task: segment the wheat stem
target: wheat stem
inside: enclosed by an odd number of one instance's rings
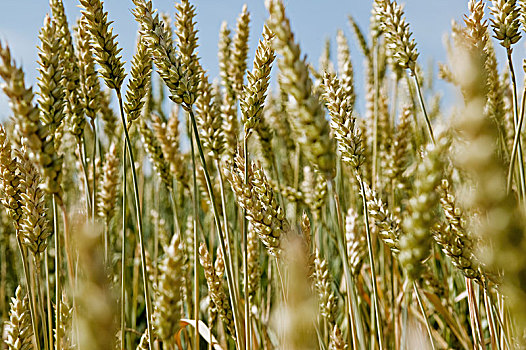
[[[383,348],[383,344],[381,323],[379,306],[377,285],[373,251],[372,240],[369,224],[369,219],[366,196],[365,195],[365,187],[362,179],[358,178],[360,185],[361,192],[362,196],[363,207],[364,213],[364,221],[366,230],[366,234],[368,249],[369,258],[371,267],[371,274],[373,290],[374,311],[374,315],[376,322],[376,328],[378,337],[379,345],[379,349],[382,350]]]
[[[98,134],[97,130],[96,119],[91,121],[93,132],[93,146],[91,164],[92,162],[92,214],[91,212],[93,223],[96,219],[96,209],[97,205],[96,192],[96,183],[97,185],[96,176],[96,156],[97,144]]]
[[[44,300],[40,282],[41,270],[40,266],[41,264],[39,255],[34,255],[34,267],[35,265],[34,273],[35,287],[37,294],[39,309],[41,316],[42,331],[45,345],[46,349],[51,350],[50,344],[48,336],[48,329],[46,319],[47,321],[44,304]],[[53,327],[50,324],[49,327]]]
[[[53,223],[53,228],[55,244],[55,312],[56,310],[55,320],[56,324],[55,327],[57,331],[56,334],[56,350],[60,350],[61,338],[61,332],[58,332],[61,326],[61,301],[60,303],[61,287],[62,289],[60,275],[62,261],[61,260],[61,251],[60,236],[58,230],[58,211],[57,204],[55,196],[52,197]]]
[[[127,145],[124,139],[123,142],[123,152],[122,161],[123,165],[122,174],[122,231],[121,256],[121,283],[120,308],[121,346],[121,350],[125,349],[126,340],[125,335],[126,322],[125,317],[125,311],[126,275],[126,248],[126,204],[127,200],[126,198],[127,194],[126,163],[126,159]]]
[[[52,313],[53,313],[51,305],[51,297],[50,280],[49,273],[48,254],[46,250],[44,257],[44,264],[46,280],[46,300],[47,316],[47,320],[49,327],[48,326],[49,349],[54,349],[53,338],[53,325],[52,320],[53,316]]]
[[[226,255],[226,250],[224,238],[219,216],[217,209],[215,197],[213,193],[213,189],[204,154],[198,131],[197,125],[193,111],[191,108],[186,108],[189,112],[190,117],[193,130],[193,135],[195,138],[205,177],[207,187],[209,194],[215,222],[218,233],[221,251],[224,257]],[[234,323],[235,325],[237,335],[236,339],[241,343],[243,339],[239,323],[238,301],[235,294],[233,275],[227,263],[226,266],[226,274],[228,287],[230,292],[229,295],[233,310]],[[243,345],[236,342],[237,349],[244,349]]]
[[[354,316],[352,313],[353,308],[351,295],[352,291],[351,280],[352,277],[350,272],[349,261],[345,241],[345,230],[344,230],[342,213],[340,200],[332,177],[328,182],[329,188],[333,193],[336,206],[338,229],[339,227],[338,245],[343,264],[346,286],[347,306],[349,310],[347,314],[347,319],[350,328],[349,335],[351,344],[353,344],[353,348],[356,348],[356,334],[355,323],[353,322]]]
[[[37,321],[37,317],[35,308],[32,284],[30,280],[29,268],[27,258],[27,250],[23,247],[22,243],[18,234],[17,235],[17,242],[20,252],[22,260],[29,298],[29,303],[33,332],[37,349],[41,349],[39,335],[37,326],[38,322]]]
[[[215,159],[220,184],[221,192],[221,202],[224,220],[225,237],[224,237],[228,254],[225,257],[231,271],[233,271],[232,255],[232,239],[229,226],[227,214],[226,212],[227,208],[226,199],[226,195],[222,170],[219,159]],[[237,287],[234,291],[236,300],[239,300],[239,292]]]
[[[510,76],[512,84],[513,100],[514,125],[516,134],[519,134],[517,144],[518,151],[517,152],[519,168],[520,184],[517,185],[520,187],[521,198],[522,197],[524,201],[526,197],[526,178],[524,166],[522,147],[520,137],[520,132],[518,110],[518,103],[517,90],[516,77],[512,59],[512,52],[511,48],[507,48],[507,56],[508,64],[510,72]]]
[[[145,297],[146,311],[148,334],[153,334],[152,323],[152,307],[150,295],[148,273],[146,265],[147,264],[146,260],[145,245],[143,234],[143,229],[142,216],[139,195],[138,183],[132,147],[128,131],[126,124],[126,120],[124,116],[123,103],[120,89],[115,89],[118,99],[122,125],[123,127],[130,163],[130,167],[132,172],[132,178],[133,182],[137,221],[138,234],[139,240],[144,291]],[[152,350],[151,342],[148,349]]]
[[[515,163],[516,162],[517,152],[519,147],[522,125],[524,120],[526,103],[526,88],[525,88],[522,95],[521,102],[520,116],[519,119],[518,124],[515,129],[513,144],[509,167],[508,171],[507,184],[507,193],[510,193],[511,189]]]
[[[243,244],[243,253],[244,285],[245,307],[245,336],[246,340],[245,344],[246,346],[246,350],[250,349],[251,338],[250,319],[250,299],[248,295],[248,241],[248,228],[247,211],[245,207],[243,210],[243,236],[242,240]],[[245,176],[244,180],[246,186],[248,183],[249,168],[248,147],[248,139],[249,135],[246,129],[244,129],[244,134],[243,143],[245,163]]]
[[[424,117],[428,131],[430,137],[434,145],[436,143],[431,124],[425,105],[422,93],[421,88],[417,75],[415,71],[412,71],[412,75],[413,75],[417,91],[420,104]]]
[[[191,154],[192,164],[193,194],[192,198],[193,210],[193,249],[194,257],[193,255],[194,265],[194,319],[197,325],[198,324],[199,316],[199,276],[198,249],[198,237],[197,233],[198,217],[198,199],[197,176],[197,171],[195,158],[194,135],[195,130],[190,129],[190,136]],[[199,347],[199,333],[196,326],[194,336],[194,346],[197,350]]]

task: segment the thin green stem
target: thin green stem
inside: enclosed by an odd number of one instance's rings
[[[121,350],[124,350],[126,341],[125,334],[126,336],[125,329],[126,325],[125,314],[125,301],[126,283],[125,285],[126,277],[126,249],[125,251],[126,243],[126,205],[127,201],[126,196],[127,189],[126,170],[126,153],[127,149],[126,142],[123,142],[123,154],[122,185],[122,232],[121,255],[121,291],[120,310],[121,342]]]
[[[246,336],[245,349],[250,350],[251,341],[250,316],[250,302],[248,292],[248,226],[247,213],[246,209],[243,209],[243,260],[244,285],[245,307],[245,332]],[[249,167],[248,148],[248,139],[249,135],[245,128],[244,132],[243,145],[244,149],[245,169],[245,185],[249,184],[248,183],[248,171]]]
[[[515,72],[512,59],[512,50],[508,48],[507,52],[508,66],[509,66],[512,85],[513,99],[514,122],[515,130],[515,134],[519,134],[514,138],[518,138],[517,143],[517,150],[519,169],[520,184],[516,187],[520,187],[521,195],[524,201],[526,198],[526,178],[524,166],[522,147],[520,137],[520,132],[518,110],[517,85]]]
[[[228,253],[225,258],[227,263],[231,271],[233,271],[232,255],[233,257],[234,255],[232,252],[232,239],[230,231],[227,213],[226,194],[222,172],[219,159],[216,157],[215,161],[219,179],[221,192],[221,202],[223,213],[224,224],[226,248]],[[233,283],[236,287],[234,291],[235,295],[235,300],[239,300],[239,292],[237,287],[238,283]]]
[[[206,161],[199,135],[197,125],[193,111],[190,106],[185,106],[189,113],[193,130],[193,135],[194,135],[202,164],[206,183],[213,211],[214,219],[219,237],[220,249],[224,257],[227,253],[222,229],[219,214],[217,209],[216,202],[210,177]],[[229,290],[230,301],[232,305],[233,311],[234,322],[238,339],[242,342],[243,339],[239,322],[239,315],[237,299],[235,293],[233,275],[230,267],[226,263],[226,271],[227,283]],[[243,349],[244,345],[236,343],[239,349]]]
[[[28,293],[30,312],[32,324],[33,332],[37,349],[41,349],[40,340],[37,325],[38,323],[37,318],[34,301],[35,301],[33,294],[32,285],[30,278],[29,268],[27,258],[27,251],[23,245],[17,232],[17,242],[20,252],[22,260],[27,289]]]
[[[192,171],[193,185],[193,195],[192,199],[193,207],[193,241],[194,246],[193,249],[194,257],[193,255],[194,265],[194,319],[197,326],[199,321],[199,283],[199,277],[198,248],[198,236],[197,232],[198,220],[198,199],[197,176],[197,171],[195,157],[194,143],[193,136],[195,131],[190,130],[191,141],[190,139],[191,149],[192,166],[193,172]],[[199,350],[199,334],[198,327],[194,327],[194,348]]]
[[[96,215],[96,209],[97,205],[96,200],[97,200],[96,195],[96,189],[97,185],[96,176],[96,158],[97,142],[98,136],[96,120],[92,121],[93,135],[93,143],[92,160],[91,158],[92,164],[92,178],[93,176],[92,183],[92,219],[95,223]],[[107,258],[106,254],[104,258]]]
[[[39,306],[41,317],[42,331],[44,339],[44,343],[47,349],[51,350],[48,335],[48,330],[45,313],[44,300],[40,280],[41,275],[41,271],[40,264],[41,266],[40,257],[38,254],[34,256],[34,264],[35,268],[34,270],[35,284],[35,288],[37,292],[38,300],[37,302]],[[52,328],[51,324],[49,327]]]
[[[61,340],[61,335],[59,331],[61,324],[61,304],[60,300],[61,292],[61,279],[60,274],[62,263],[61,258],[62,248],[60,242],[60,236],[58,230],[58,212],[56,196],[54,194],[52,199],[53,215],[53,225],[55,245],[55,310],[56,312],[55,317],[56,338],[55,342],[56,344],[55,349],[60,350]],[[70,278],[74,278],[71,275]]]
[[[382,332],[379,307],[377,286],[376,275],[373,250],[372,239],[369,224],[369,218],[368,209],[365,192],[365,187],[362,179],[358,175],[357,177],[360,184],[362,197],[364,216],[364,221],[366,230],[366,234],[370,264],[373,291],[373,295],[375,314],[377,333],[378,334],[379,348],[381,350],[383,349],[383,345]]]
[[[121,118],[123,128],[130,162],[130,166],[132,173],[132,177],[134,189],[134,193],[137,221],[138,234],[139,240],[141,260],[144,291],[145,297],[146,311],[148,334],[153,334],[152,315],[152,305],[148,281],[148,275],[146,259],[145,244],[143,234],[143,227],[139,193],[137,176],[136,172],[132,146],[127,127],[126,126],[126,121],[124,116],[123,103],[120,89],[116,89],[118,99]],[[149,342],[149,350],[152,350],[151,342]]]
[[[52,319],[53,317],[52,312],[53,314],[51,303],[51,292],[49,271],[48,254],[47,249],[44,253],[44,264],[46,280],[46,299],[47,317],[48,325],[49,349],[53,349],[53,326]]]
[[[512,152],[510,158],[510,162],[508,171],[507,184],[507,193],[510,193],[512,184],[512,180],[513,176],[517,153],[519,146],[522,126],[524,119],[525,114],[526,96],[526,87],[523,92],[521,100],[521,104],[520,115],[518,124],[515,129],[514,139],[513,143]]]
[[[420,104],[424,117],[428,131],[430,137],[434,145],[436,143],[430,120],[426,109],[421,89],[419,81],[416,72],[412,71],[411,74],[413,75],[417,91]]]
[[[352,313],[353,309],[351,293],[352,293],[351,276],[349,265],[349,260],[346,248],[347,244],[345,236],[345,231],[343,222],[343,218],[340,200],[334,183],[334,179],[331,178],[328,182],[329,186],[329,190],[332,190],[334,197],[336,207],[337,221],[340,234],[338,238],[340,253],[342,259],[345,277],[346,288],[346,294],[349,312],[346,316],[350,327],[349,336],[354,347],[355,348],[357,341],[356,326],[353,322],[354,316]]]

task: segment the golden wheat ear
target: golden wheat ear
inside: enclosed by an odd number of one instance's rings
[[[9,320],[5,323],[4,330],[4,337],[3,339],[9,350],[24,349],[33,347],[32,346],[33,329],[31,323],[31,318],[29,308],[29,298],[20,286],[18,286],[15,292],[15,296],[11,298],[11,303],[9,315]]]
[[[120,54],[123,48],[119,48],[116,39],[117,35],[113,35],[113,28],[109,27],[111,23],[108,19],[108,13],[104,11],[102,0],[79,0],[83,10],[82,12],[86,19],[86,26],[92,37],[93,41],[93,48],[96,60],[101,68],[101,74],[107,86],[111,89],[120,90],[125,77],[124,63]]]

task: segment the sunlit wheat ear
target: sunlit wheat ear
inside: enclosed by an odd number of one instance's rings
[[[249,169],[245,169],[244,162],[244,158],[238,153],[234,162],[229,170],[228,179],[235,194],[238,204],[247,211],[247,218],[251,222],[259,237],[268,250],[269,254],[276,256],[280,254],[282,237],[289,232],[290,226],[281,207],[279,206],[276,195],[270,185],[264,172],[259,163],[253,163],[249,165]],[[245,173],[247,172],[248,180],[245,184]]]
[[[314,220],[322,221],[322,214],[326,204],[327,204],[327,193],[328,189],[326,180],[320,172],[315,170],[310,167],[306,166],[303,171],[304,175],[304,179],[302,182],[301,187],[304,192],[304,200],[312,214]]]
[[[151,114],[152,124],[152,129],[157,140],[160,145],[164,157],[169,164],[170,168],[170,172],[174,175],[178,182],[184,185],[184,177],[185,175],[183,161],[183,157],[180,151],[180,140],[178,112],[179,108],[175,107],[172,111],[167,122],[163,121],[160,116],[155,113]]]
[[[116,38],[118,36],[113,34],[113,28],[109,27],[111,23],[108,19],[108,13],[104,11],[102,0],[79,0],[83,9],[82,13],[86,17],[87,27],[92,36],[94,53],[98,64],[101,68],[100,72],[107,86],[111,89],[120,90],[125,76],[124,63],[120,54],[122,49],[118,48]]]
[[[400,252],[399,256],[400,262],[408,277],[413,280],[417,279],[423,270],[423,262],[430,254],[432,239],[432,235],[430,230],[435,220],[434,211],[438,203],[438,199],[436,188],[440,183],[443,173],[443,152],[447,150],[448,144],[446,137],[439,139],[436,146],[428,146],[420,162],[417,167],[416,176],[414,183],[414,193],[408,204],[407,213],[403,220],[403,225],[405,234],[400,237]]]
[[[98,214],[108,226],[115,214],[116,204],[119,182],[119,165],[120,163],[118,155],[118,148],[116,144],[112,144],[109,149],[108,153],[106,153],[102,170],[102,176],[100,180],[98,196],[99,196],[98,200],[99,204],[98,206],[99,210]]]
[[[85,114],[90,120],[91,124],[96,119],[100,105],[101,91],[100,84],[95,65],[95,60],[93,56],[93,51],[91,34],[89,31],[89,26],[86,18],[84,15],[78,23],[77,32],[77,38],[78,56],[82,104],[83,110]]]
[[[185,104],[190,105],[194,104],[198,96],[198,88],[200,77],[201,68],[197,56],[197,32],[195,18],[196,15],[194,6],[190,4],[189,0],[182,0],[174,5],[177,11],[175,21],[176,33],[178,44],[178,48],[182,65],[186,68],[186,78],[184,81],[184,86],[185,92],[182,98]]]
[[[14,117],[17,122],[15,131],[22,141],[22,142],[28,149],[29,158],[37,165],[39,171],[43,177],[45,191],[51,194],[57,194],[60,199],[62,191],[60,186],[61,180],[62,159],[55,150],[54,146],[53,137],[49,133],[49,128],[41,123],[37,106],[33,104],[34,95],[31,87],[26,87],[24,80],[24,71],[12,60],[9,47],[5,44],[0,43],[0,77],[6,82],[2,86],[4,92],[9,98]]]
[[[222,280],[217,275],[210,256],[205,244],[201,243],[199,250],[199,256],[200,262],[203,267],[204,272],[208,287],[210,297],[213,301],[221,318],[227,329],[230,335],[234,337],[235,333],[234,321],[231,307],[227,296],[224,289]]]
[[[349,208],[346,216],[345,227],[345,235],[347,254],[351,271],[354,275],[358,275],[366,255],[367,249],[365,235],[359,229],[360,224],[359,222],[358,213],[353,208]]]
[[[141,33],[147,41],[150,49],[153,55],[153,59],[159,74],[169,89],[171,94],[170,98],[175,102],[180,104],[184,102],[183,96],[187,90],[185,86],[186,72],[186,68],[183,67],[175,49],[170,29],[166,27],[152,8],[152,3],[148,0],[133,0],[135,7],[133,11],[135,17],[141,28]]]
[[[202,145],[208,151],[210,156],[218,159],[223,152],[225,147],[225,142],[222,123],[220,107],[221,103],[221,94],[214,91],[215,88],[210,83],[206,73],[202,72],[200,76],[199,89],[199,95],[196,101],[196,113],[195,113],[197,124],[201,127],[199,128]]]
[[[494,33],[494,36],[504,48],[509,49],[511,46],[519,41],[521,37],[519,17],[520,15],[519,8],[516,0],[492,0],[492,6],[490,10],[493,17],[491,21]]]
[[[398,253],[400,249],[400,239],[403,235],[401,227],[400,220],[394,217],[388,210],[385,204],[379,199],[377,194],[365,183],[365,195],[369,214],[378,229],[378,234],[385,244],[391,249],[393,253]]]
[[[150,87],[152,66],[151,53],[143,35],[139,35],[137,42],[136,50],[131,63],[130,79],[127,86],[126,91],[124,108],[126,112],[128,120],[128,124],[130,124],[141,116],[145,101],[146,96]]]
[[[181,317],[181,304],[183,299],[182,290],[183,285],[184,252],[179,235],[174,235],[163,259],[159,267],[159,280],[154,305],[155,315],[154,319],[156,331],[162,341],[170,343],[179,327],[179,321]]]
[[[169,165],[165,158],[161,147],[158,141],[155,137],[152,131],[144,120],[141,120],[140,125],[140,132],[149,157],[158,175],[163,183],[167,188],[171,189],[173,185]]]
[[[329,272],[327,260],[321,257],[317,248],[315,254],[314,267],[315,265],[314,276],[314,285],[318,296],[320,313],[332,328],[335,323],[336,319],[337,300],[332,289],[332,279]]]
[[[247,134],[258,125],[262,114],[270,79],[270,73],[275,56],[271,41],[273,36],[267,26],[264,26],[263,33],[263,38],[260,42],[256,52],[252,71],[247,73],[247,84],[243,87],[243,91],[240,103],[245,132]]]
[[[342,87],[338,78],[327,73],[324,78],[323,83],[324,92],[323,97],[327,104],[331,118],[331,122],[330,126],[334,133],[338,144],[338,149],[341,153],[342,159],[357,170],[364,162],[364,150],[362,144],[361,134],[356,125],[356,118],[352,115],[353,111],[352,100],[353,96],[348,95],[348,91]]]
[[[15,151],[15,155],[17,156],[20,175],[20,193],[22,212],[19,234],[22,242],[32,253],[36,258],[47,249],[48,239],[52,234],[52,230],[46,215],[46,211],[44,193],[41,187],[41,181],[40,176],[37,170],[29,160],[23,151]]]
[[[31,322],[31,318],[29,308],[29,300],[27,296],[20,286],[18,286],[15,292],[15,297],[11,297],[11,302],[9,315],[9,319],[4,326],[4,337],[3,339],[9,350],[28,349],[32,349],[32,340],[33,334]]]
[[[11,145],[7,136],[6,131],[2,125],[0,125],[0,195],[2,203],[17,230],[22,212],[20,192],[20,176],[17,171],[18,167],[16,159],[13,153]]]
[[[487,20],[484,20],[485,3],[481,0],[470,0],[468,4],[469,10],[469,17],[467,14],[464,19],[469,37],[471,37],[474,45],[480,45],[483,50],[489,39],[488,24]]]
[[[247,67],[249,36],[250,13],[248,12],[247,5],[245,4],[237,20],[236,31],[232,41],[231,56],[232,62],[230,66],[230,72],[229,74],[232,80],[232,86],[237,97],[241,97],[244,83],[244,78]]]
[[[334,142],[329,135],[329,126],[324,114],[323,108],[318,95],[312,92],[312,82],[309,75],[308,66],[304,58],[291,30],[289,19],[286,17],[284,5],[281,0],[273,0],[266,3],[270,16],[267,24],[275,36],[273,42],[276,52],[282,56],[279,62],[282,90],[289,95],[287,109],[291,116],[291,120],[294,136],[302,147],[305,155],[319,170],[331,177],[335,169]]]
[[[380,24],[383,34],[385,35],[388,46],[399,66],[405,69],[409,69],[413,74],[415,71],[416,61],[419,55],[416,49],[416,42],[411,38],[412,34],[410,31],[409,26],[404,17],[403,9],[396,1],[386,0],[381,0],[377,8],[379,17],[381,19]]]
[[[438,228],[434,233],[434,237],[446,255],[450,257],[454,266],[461,270],[467,278],[475,279],[482,285],[484,277],[481,272],[480,264],[476,259],[473,253],[474,244],[472,238],[465,229],[466,219],[460,207],[458,207],[450,185],[448,180],[443,179],[439,187],[440,201],[446,220],[446,224]]]
[[[80,101],[78,97],[79,91],[79,66],[77,62],[73,40],[62,0],[49,0],[53,20],[56,24],[56,34],[60,39],[60,49],[58,51],[63,69],[66,102],[65,100],[65,113],[67,117],[70,130],[75,136],[79,136],[83,129],[78,125],[83,122],[80,121],[82,113],[81,108]]]
[[[64,116],[64,101],[65,97],[64,88],[64,72],[59,53],[61,45],[61,38],[59,35],[57,26],[55,21],[46,15],[39,37],[41,44],[39,48],[39,72],[38,85],[40,90],[38,102],[41,113],[41,119],[44,124],[48,126],[50,134],[53,135],[61,123]]]
[[[388,167],[385,169],[386,175],[391,181],[395,188],[402,188],[407,185],[407,183],[404,178],[403,174],[407,167],[409,162],[409,155],[411,136],[411,124],[413,116],[411,108],[407,107],[403,107],[399,117],[399,121],[397,126],[388,158]]]
[[[349,347],[348,346],[344,339],[343,335],[340,329],[337,325],[334,325],[334,327],[330,335],[329,350],[345,350]]]
[[[353,66],[351,60],[351,56],[348,42],[342,30],[338,30],[337,35],[337,47],[338,75],[342,88],[346,91],[346,95],[349,96],[351,106],[354,106],[355,100],[356,98],[354,90],[354,73]]]

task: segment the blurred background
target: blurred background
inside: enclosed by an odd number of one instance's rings
[[[317,66],[319,58],[327,38],[331,39],[333,55],[335,58],[335,37],[337,29],[343,29],[350,42],[358,96],[358,112],[363,111],[363,57],[356,43],[355,37],[349,25],[348,16],[352,15],[364,31],[368,30],[372,0],[285,0],[288,16],[301,47],[311,63]],[[197,9],[197,19],[199,34],[199,53],[203,65],[212,78],[218,75],[217,52],[218,36],[221,22],[227,20],[230,29],[235,29],[236,18],[246,2],[251,15],[250,55],[252,57],[261,33],[263,24],[268,15],[263,0],[191,0]],[[26,73],[27,82],[36,86],[38,34],[46,13],[50,12],[47,0],[0,0],[0,40],[7,41],[17,62],[22,64]],[[446,55],[443,43],[444,35],[449,32],[452,20],[461,21],[460,14],[467,12],[467,0],[405,0],[406,16],[417,43],[417,47],[420,53],[420,63],[427,69],[428,64],[433,64],[436,72],[436,63],[446,61]],[[127,73],[134,50],[137,28],[131,12],[133,5],[132,0],[106,0],[104,5],[110,20],[114,21],[114,31],[123,50],[122,54],[127,63]],[[74,24],[80,13],[77,0],[64,0],[70,26]],[[174,12],[174,0],[153,0],[154,7],[173,16]],[[0,93],[0,120],[11,115],[6,97]],[[447,87],[439,81],[439,89],[444,90],[447,99]],[[253,66],[249,61],[249,70]]]

